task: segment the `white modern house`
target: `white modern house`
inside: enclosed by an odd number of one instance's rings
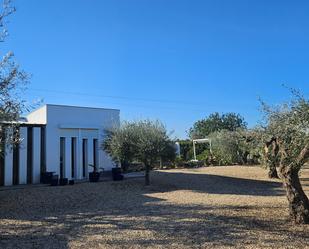
[[[0,186],[5,186],[21,184],[32,184],[39,183],[41,173],[46,172],[53,172],[61,178],[65,178],[77,180],[88,178],[88,173],[94,169],[88,165],[94,165],[97,170],[102,169],[106,171],[111,170],[114,164],[110,157],[101,149],[101,145],[104,138],[104,134],[106,130],[119,126],[120,122],[120,111],[116,109],[95,108],[47,104],[36,110],[30,113],[25,117],[25,121],[20,123],[19,130],[21,143],[13,149],[6,145],[6,152],[4,158],[0,158]]]

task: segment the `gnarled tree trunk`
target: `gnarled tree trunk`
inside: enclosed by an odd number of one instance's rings
[[[150,185],[150,165],[149,164],[145,164],[145,184],[146,186]]]
[[[299,178],[298,171],[295,167],[280,165],[280,177],[282,178],[286,191],[287,197],[289,204],[289,210],[290,216],[295,223],[300,224],[309,224],[309,202],[308,198],[304,192],[301,185]]]
[[[279,147],[277,143],[276,138],[272,138],[271,140],[265,143],[264,151],[265,155],[266,166],[268,170],[268,177],[271,178],[279,178],[277,171],[277,166],[279,166],[278,154],[279,152]]]
[[[276,167],[272,165],[271,167],[268,167],[268,177],[271,178],[279,178]]]

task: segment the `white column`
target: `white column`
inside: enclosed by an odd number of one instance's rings
[[[27,182],[27,127],[20,127],[20,137],[21,141],[19,149],[19,183],[22,184],[26,184]]]
[[[64,169],[65,173],[65,177],[69,179],[72,179],[71,174],[71,138],[69,137],[65,137],[65,171]]]
[[[39,127],[34,127],[33,130],[33,170],[33,183],[40,183],[40,176],[41,158],[40,154],[41,144],[41,131]]]
[[[12,145],[10,144],[6,144],[5,149],[5,168],[4,172],[5,176],[5,181],[4,185],[7,186],[9,186],[13,184],[13,154]],[[12,130],[11,129],[7,129],[6,132],[6,136],[11,136],[12,132]]]

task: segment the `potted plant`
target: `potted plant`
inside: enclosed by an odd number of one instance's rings
[[[59,185],[63,186],[68,184],[68,178],[60,178],[59,181]]]
[[[59,176],[57,175],[53,175],[51,180],[51,184],[50,182],[51,186],[58,186],[59,182]]]
[[[116,167],[112,168],[112,176],[114,181],[119,181],[123,180],[124,176],[122,174],[122,169],[119,167]]]
[[[98,182],[100,177],[100,173],[98,172],[97,172],[96,168],[93,164],[89,164],[89,166],[93,168],[93,171],[89,173],[89,181],[92,182]]]

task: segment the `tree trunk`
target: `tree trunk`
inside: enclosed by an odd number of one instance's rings
[[[161,157],[159,162],[160,164],[160,169],[164,169],[163,168],[162,158]]]
[[[298,170],[294,169],[288,165],[288,167],[280,166],[280,177],[282,178],[286,191],[287,197],[289,204],[289,210],[290,216],[295,223],[300,224],[309,224],[309,201],[306,195],[303,190],[299,179]]]
[[[248,162],[248,155],[251,154],[247,151],[246,151],[243,156],[243,160],[244,164],[246,164],[247,166]]]
[[[145,167],[145,184],[146,186],[150,185],[150,166],[146,164]]]
[[[270,168],[269,166],[268,177],[271,178],[279,178],[276,167],[275,166],[271,166]]]
[[[268,168],[268,177],[271,178],[279,178],[276,167],[279,166],[279,162],[278,158],[279,148],[277,142],[275,138],[272,138],[270,141],[265,143],[264,152],[265,154],[266,168]]]

